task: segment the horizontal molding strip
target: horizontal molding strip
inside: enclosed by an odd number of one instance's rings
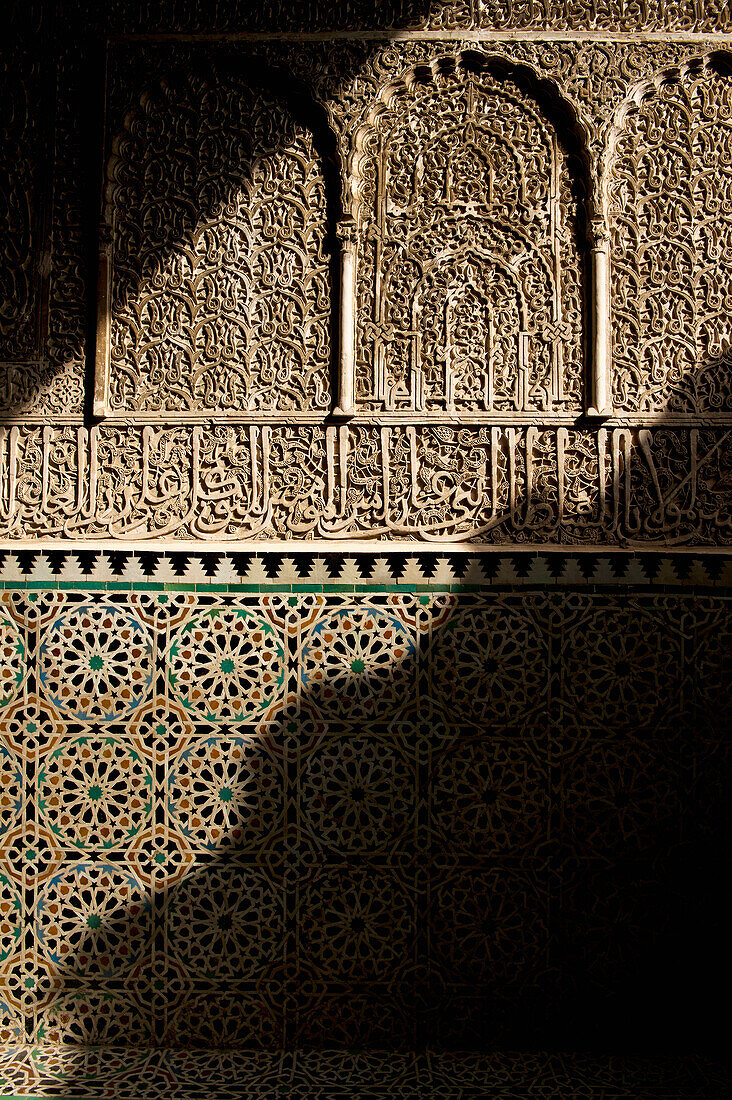
[[[348,419],[349,426],[426,426],[535,427],[547,430],[558,427],[585,429],[601,426],[607,428],[679,427],[689,429],[709,427],[732,427],[732,413],[684,414],[665,413],[621,414],[600,417],[583,414],[497,413],[453,415],[442,413],[430,415],[394,411],[387,413],[358,413]],[[171,414],[156,419],[143,415],[106,416],[98,422],[106,427],[147,427],[173,429],[177,427],[202,426],[214,428],[220,426],[304,426],[325,428],[342,423],[339,417],[314,414],[283,415],[279,413],[221,415]],[[49,425],[80,427],[94,426],[81,416],[41,415],[0,417],[0,427],[35,427]]]
[[[299,556],[209,555],[57,554],[0,554],[0,589],[54,590],[61,589],[157,591],[261,592],[354,594],[396,592],[425,596],[442,593],[491,590],[576,588],[693,591],[713,590],[732,597],[732,558],[671,558],[657,554],[622,559],[599,556],[496,555],[491,558],[433,556],[394,558],[379,556]]]
[[[732,595],[732,554],[536,553],[532,552],[481,554],[430,552],[404,554],[365,551],[344,553],[292,552],[162,552],[133,550],[19,550],[0,550],[0,589],[21,587],[30,590],[66,589],[155,591],[260,592],[355,594],[397,592],[427,596],[432,594],[489,590],[571,587],[616,590],[620,587],[642,590],[713,590]]]
[[[333,541],[322,539],[292,541],[284,540],[186,540],[139,540],[38,538],[19,540],[0,539],[0,552],[22,552],[43,553],[47,551],[72,553],[101,551],[139,555],[147,553],[166,555],[179,553],[193,555],[245,553],[257,557],[273,553],[292,557],[316,554],[321,557],[342,554],[351,557],[363,554],[386,556],[394,554],[416,559],[432,554],[496,555],[506,557],[525,554],[535,555],[596,555],[602,557],[621,555],[633,557],[661,554],[665,557],[688,556],[702,558],[712,555],[732,558],[732,547],[704,546],[674,546],[661,543],[639,543],[633,546],[617,546],[598,543],[582,545],[568,544],[514,543],[484,544],[444,540],[425,543],[412,540],[384,541],[361,539]]]

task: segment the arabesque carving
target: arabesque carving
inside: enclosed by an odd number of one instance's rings
[[[704,413],[732,409],[732,87],[732,55],[717,55],[661,74],[636,88],[620,112],[611,137],[608,168],[608,187],[613,236],[614,397],[619,410]]]
[[[97,411],[106,415],[178,413],[325,412],[330,404],[331,309],[326,182],[312,135],[292,114],[281,96],[221,70],[165,84],[160,94],[146,96],[115,144],[107,193],[107,265],[101,276],[109,282],[109,347],[98,350]]]
[[[73,112],[59,109],[54,187],[53,209],[45,343],[36,362],[14,358],[5,370],[6,414],[0,430],[0,536],[9,540],[224,541],[281,540],[558,545],[729,545],[732,499],[730,321],[732,111],[728,54],[686,39],[522,40],[508,36],[479,42],[412,37],[386,43],[351,38],[219,45],[127,43],[110,48],[106,184],[99,255],[99,302],[93,414],[83,320],[87,282],[81,192],[75,186]],[[79,60],[63,54],[60,79],[78,78]],[[139,98],[154,69],[170,74]]]
[[[361,252],[358,294],[359,340],[356,389],[360,406],[367,409],[428,413],[581,412],[583,405],[582,284],[577,209],[567,157],[555,130],[517,72],[502,72],[473,52],[456,61],[448,58],[414,70],[382,92],[370,124],[356,134]]]

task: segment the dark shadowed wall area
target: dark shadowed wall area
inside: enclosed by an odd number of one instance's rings
[[[727,906],[732,655],[732,18],[725,3],[563,0],[374,0],[232,3],[10,0],[0,70],[0,1096],[134,1100],[303,1096],[723,1097],[729,953]]]

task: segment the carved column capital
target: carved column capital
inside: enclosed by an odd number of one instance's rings
[[[355,220],[350,218],[344,218],[336,224],[336,234],[340,243],[341,250],[344,252],[355,253],[358,241],[357,224]]]
[[[610,246],[610,233],[609,226],[605,218],[598,217],[591,220],[589,228],[589,239],[590,247],[593,251],[598,250],[609,252]]]

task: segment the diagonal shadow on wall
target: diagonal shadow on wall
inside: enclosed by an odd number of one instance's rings
[[[319,1046],[576,1049],[667,1049],[718,1042],[711,994],[724,939],[719,923],[721,884],[717,869],[728,840],[728,820],[718,788],[727,773],[723,636],[706,642],[712,659],[690,650],[675,664],[683,630],[654,626],[670,614],[662,602],[643,614],[630,596],[599,601],[599,620],[567,595],[553,613],[515,596],[519,619],[482,611],[480,598],[467,596],[434,621],[418,668],[409,655],[393,656],[388,673],[401,687],[397,708],[380,672],[351,668],[346,683],[326,666],[321,686],[305,681],[298,711],[254,732],[251,723],[201,721],[197,739],[207,750],[188,757],[189,777],[209,768],[209,786],[192,777],[187,829],[197,843],[198,865],[189,869],[176,850],[142,849],[141,865],[165,869],[152,879],[149,908],[124,897],[102,916],[90,891],[81,909],[89,925],[58,936],[60,987],[49,991],[68,1016],[54,1025],[75,1027],[72,1004],[86,1001],[99,1016],[88,1036],[130,1044],[148,1041],[151,1006],[163,1029],[152,1038],[184,1048],[190,1045]],[[183,203],[175,227],[184,235],[195,231],[200,210]],[[240,757],[208,751],[242,741]],[[181,774],[172,756],[160,790]],[[93,728],[129,736],[129,727],[113,722]],[[544,660],[547,695],[532,680]],[[143,963],[149,945],[162,969]],[[69,1088],[85,1085],[69,1072]],[[116,1015],[121,995],[129,1014]],[[137,736],[156,736],[151,725]]]

